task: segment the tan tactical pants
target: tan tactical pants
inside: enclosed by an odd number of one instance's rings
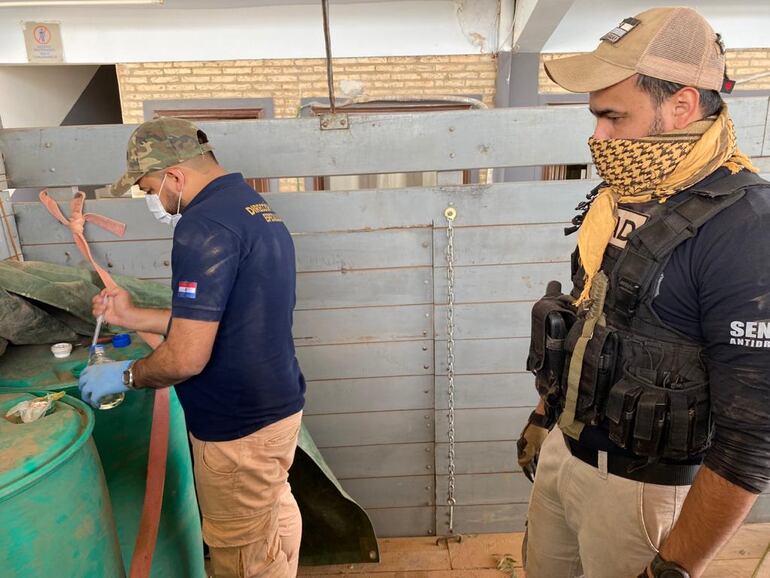
[[[676,521],[690,486],[666,486],[637,482],[609,474],[572,456],[559,428],[555,427],[543,444],[529,507],[526,553],[526,578],[630,578],[639,574],[654,557]]]
[[[302,526],[299,510],[288,483],[288,471],[293,461],[298,439],[302,413],[300,412],[243,438],[225,442],[203,442],[191,436],[194,458],[194,471],[199,502],[203,518],[203,537],[210,549],[213,574],[217,578],[295,577],[297,572]]]

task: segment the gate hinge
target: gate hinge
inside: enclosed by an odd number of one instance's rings
[[[349,130],[349,124],[348,115],[345,113],[338,113],[336,114],[324,114],[320,116],[320,126],[322,131],[329,130]]]

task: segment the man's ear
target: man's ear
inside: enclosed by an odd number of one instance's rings
[[[700,95],[697,89],[693,87],[684,87],[670,97],[670,103],[672,114],[672,118],[675,129],[681,129],[702,118],[702,113],[700,103]]]
[[[167,184],[171,185],[173,190],[177,190],[181,189],[186,181],[186,176],[181,168],[177,166],[173,166],[166,169],[165,171]]]

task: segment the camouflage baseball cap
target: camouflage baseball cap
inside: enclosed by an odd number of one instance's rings
[[[111,193],[115,196],[122,195],[147,174],[167,168],[213,150],[205,134],[192,123],[183,119],[171,117],[163,117],[143,123],[135,129],[129,140],[127,150],[127,172],[111,185]]]

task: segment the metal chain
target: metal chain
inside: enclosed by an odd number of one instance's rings
[[[446,251],[447,269],[447,288],[448,292],[447,307],[447,366],[448,388],[448,488],[447,503],[449,507],[449,532],[454,534],[454,507],[456,503],[455,494],[455,414],[454,383],[454,303],[455,299],[454,292],[454,232],[453,223],[457,213],[453,207],[448,207],[445,211],[445,216],[447,220],[447,247]]]

